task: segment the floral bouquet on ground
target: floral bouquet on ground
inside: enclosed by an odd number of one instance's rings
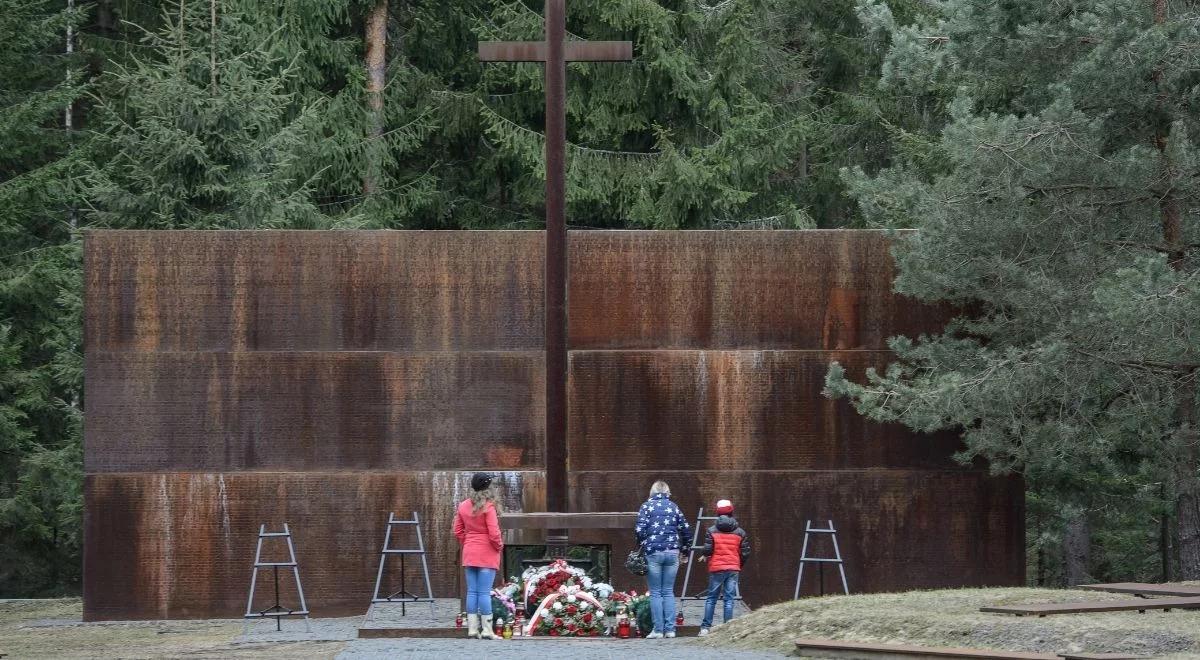
[[[630,606],[634,619],[643,637],[653,631],[653,621],[650,604],[649,591],[634,597],[630,602]]]
[[[520,593],[521,586],[517,578],[513,577],[509,582],[502,586],[495,589],[491,592],[493,617],[503,620],[512,619],[515,615],[517,594]]]

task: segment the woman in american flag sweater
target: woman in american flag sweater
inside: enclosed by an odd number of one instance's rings
[[[677,505],[670,498],[669,485],[662,481],[657,481],[651,486],[649,499],[640,507],[635,527],[636,539],[645,552],[648,568],[647,578],[650,595],[653,630],[646,638],[675,638],[675,612],[676,608],[674,585],[679,565],[687,557],[681,553],[691,542],[691,527]]]

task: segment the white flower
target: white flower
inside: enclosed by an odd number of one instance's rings
[[[562,610],[563,607],[561,603],[556,601],[553,605],[552,608],[556,611]]]
[[[579,604],[579,608],[582,610],[587,610],[590,606],[590,604],[585,600],[581,600]]]
[[[567,597],[566,599],[568,602],[573,603],[577,601],[577,598],[574,593],[570,593]]]
[[[596,618],[603,618],[605,615],[603,611],[598,609],[596,614]]]
[[[592,587],[599,597],[603,599],[606,599],[610,597],[614,591],[614,588],[610,585],[606,583],[595,583]]]
[[[585,576],[582,579],[582,586],[586,589],[590,589],[593,585],[592,581],[589,577]]]

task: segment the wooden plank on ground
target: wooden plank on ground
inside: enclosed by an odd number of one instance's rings
[[[1148,583],[1125,582],[1119,583],[1080,585],[1072,588],[1085,590],[1153,596],[1200,597],[1200,586],[1185,585],[1176,583]]]
[[[1060,653],[1059,656],[1065,660],[1141,660],[1152,656],[1126,654],[1120,653],[1095,653],[1079,652],[1077,653]]]
[[[1093,601],[996,606],[987,606],[979,608],[981,612],[1021,615],[1031,615],[1044,616],[1054,614],[1093,613],[1104,612],[1162,610],[1200,608],[1200,597],[1174,597],[1169,598]]]
[[[1033,653],[1011,652],[987,649],[979,649],[867,643],[842,640],[822,639],[799,639],[795,641],[797,652],[803,656],[829,658],[851,658],[859,660],[884,660],[898,658],[916,658],[939,659],[955,658],[968,659],[1022,660],[1060,660],[1057,655],[1050,653]]]

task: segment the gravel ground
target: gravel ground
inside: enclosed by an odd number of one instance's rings
[[[530,654],[565,653],[584,659],[621,657],[648,651],[653,658],[731,658],[735,660],[763,660],[782,657],[774,652],[753,651],[729,653],[695,646],[695,640],[554,640],[544,639],[488,642],[460,639],[356,639],[364,617],[310,619],[306,630],[304,619],[284,619],[278,633],[273,620],[252,620],[247,633],[243,619],[150,621],[82,622],[79,599],[49,599],[0,601],[0,648],[14,660],[29,658],[224,658],[430,658],[467,657],[487,647],[488,657],[528,660]],[[398,604],[378,605],[372,614],[377,624],[417,627],[452,625],[459,602],[450,599],[438,602],[432,615],[428,604],[406,605],[407,616],[400,616]],[[699,619],[698,604],[688,602],[685,616]]]
[[[407,613],[401,616],[402,606],[397,603],[380,603],[371,608],[365,620],[364,626],[388,628],[397,627],[452,627],[455,618],[461,609],[461,602],[456,599],[436,599],[433,604],[427,603],[406,604],[403,609]],[[697,625],[702,620],[704,601],[687,600],[681,603],[686,625]],[[749,614],[750,610],[742,602],[736,602],[735,607],[735,617]],[[717,623],[721,620],[721,603],[718,601],[714,619]]]
[[[1181,660],[1200,658],[1200,610],[1163,612],[1017,617],[979,613],[980,605],[1115,598],[1103,593],[1041,589],[966,589],[815,598],[766,607],[714,628],[713,634],[704,639],[644,640],[566,640],[528,639],[490,642],[461,639],[357,639],[357,632],[365,617],[311,620],[308,632],[302,620],[284,620],[282,633],[274,630],[274,621],[259,620],[244,635],[242,619],[178,621],[133,621],[82,623],[79,599],[0,601],[0,648],[12,658],[308,658],[362,660],[378,658],[439,658],[480,656],[526,660],[533,655],[566,654],[585,659],[640,657],[647,658],[728,658],[734,660],[767,660],[792,652],[788,641],[797,637],[821,637],[885,643],[900,643],[1050,652],[1070,651],[1129,652]],[[431,616],[428,605],[410,607],[407,625],[452,625],[455,601],[448,601]],[[690,602],[684,616],[689,624],[697,624],[702,603]]]

